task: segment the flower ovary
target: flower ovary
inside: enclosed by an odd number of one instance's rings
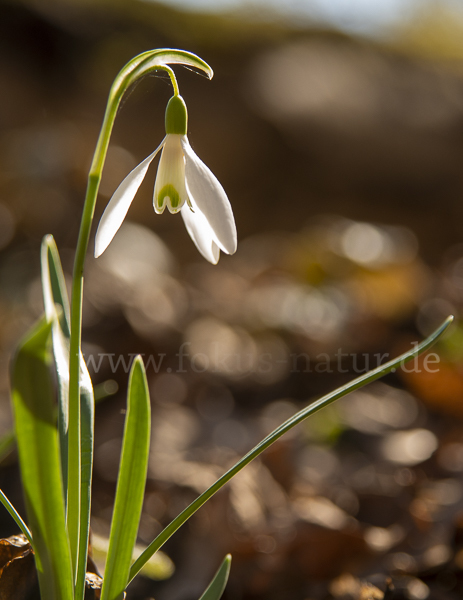
[[[185,102],[181,96],[173,96],[169,101],[166,108],[165,119],[165,128],[167,134],[175,134],[186,135],[187,131],[187,110]]]

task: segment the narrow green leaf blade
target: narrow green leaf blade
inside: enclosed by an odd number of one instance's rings
[[[94,434],[94,400],[92,383],[83,359],[81,357],[81,377],[80,386],[81,408],[81,504],[79,546],[76,583],[75,600],[83,600],[85,592],[85,576],[86,572],[90,523],[91,499],[91,491],[93,464]]]
[[[128,404],[116,495],[112,521],[108,553],[101,596],[101,600],[117,600],[121,598],[127,585],[132,557],[139,525],[147,473],[150,432],[150,404],[147,380],[141,357],[137,357],[133,363],[129,379]]]
[[[272,432],[222,476],[185,509],[164,529],[138,558],[132,566],[130,574],[130,581],[134,578],[146,562],[198,509],[234,476],[285,433],[314,413],[338,399],[357,389],[362,387],[397,369],[423,352],[433,345],[446,330],[453,321],[452,315],[427,338],[411,350],[367,373],[321,398],[295,414]]]
[[[32,534],[15,508],[9,500],[2,490],[0,490],[0,501],[4,506],[15,521],[18,526],[26,537],[32,546]]]
[[[41,266],[42,288],[46,319],[52,323],[52,335],[53,351],[58,388],[58,427],[60,444],[61,462],[63,482],[67,482],[68,428],[69,368],[69,339],[70,335],[69,322],[69,304],[66,289],[65,280],[58,251],[53,236],[48,235],[43,238],[41,249]],[[64,487],[65,503],[67,494]]]
[[[61,471],[55,413],[53,402],[53,391],[50,373],[51,354],[50,350],[51,324],[42,319],[28,336],[21,343],[14,361],[12,377],[12,397],[20,466],[29,524],[31,529],[42,596],[48,600],[71,600],[73,595],[73,584],[69,545],[66,533]]]
[[[64,334],[68,339],[70,335],[70,311],[65,279],[59,254],[56,244],[52,235],[46,235],[42,241],[41,252],[42,283],[45,311],[48,320],[52,320],[56,314],[56,305],[59,305],[62,311],[62,315],[60,319],[60,324]]]
[[[222,563],[208,587],[203,594],[199,600],[220,600],[226,586],[228,579],[230,571],[231,563],[231,555],[227,554]]]
[[[70,328],[70,311],[64,275],[58,250],[52,235],[46,235],[42,243],[41,257],[42,269],[42,285],[46,317],[53,322],[52,334],[55,365],[57,375],[59,396],[58,413],[62,470],[64,483],[68,481],[68,469],[76,468],[75,464],[68,465],[69,364]],[[94,404],[93,386],[83,356],[81,356],[80,394],[81,400],[81,458],[80,462],[81,490],[80,513],[78,517],[79,527],[79,546],[77,564],[76,589],[75,598],[81,600],[84,594],[90,520],[91,488],[93,460]],[[73,519],[75,515],[68,515],[68,519]]]

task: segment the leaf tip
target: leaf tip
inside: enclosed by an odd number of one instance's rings
[[[142,356],[138,354],[134,359],[131,366],[130,375],[130,381],[140,380],[144,382],[144,386],[147,388],[146,372]]]
[[[54,236],[51,234],[47,234],[43,237],[42,244],[45,245],[49,245],[54,243]]]
[[[139,353],[134,359],[133,364],[133,368],[140,368],[144,371],[145,371],[143,359],[141,355]]]
[[[453,315],[449,315],[443,322],[440,326],[430,337],[435,336],[435,339],[440,338],[447,330],[450,326],[455,320],[455,316]]]

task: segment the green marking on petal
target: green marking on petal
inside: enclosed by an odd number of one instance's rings
[[[188,118],[186,105],[182,97],[177,95],[172,97],[167,104],[165,116],[165,129],[167,134],[175,134],[186,135],[187,131],[187,120]]]
[[[155,196],[153,204],[154,209],[156,213],[157,214],[161,214],[163,213],[165,208],[164,201],[164,197],[161,197]]]
[[[181,207],[181,201],[180,196],[175,187],[171,184],[165,184],[158,194],[158,203],[159,207],[163,206],[165,198],[168,198],[170,206],[174,212]]]

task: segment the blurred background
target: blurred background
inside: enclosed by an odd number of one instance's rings
[[[147,545],[172,518],[274,427],[314,399],[406,349],[432,331],[449,313],[458,317],[451,333],[428,358],[342,400],[284,437],[207,504],[169,542],[152,578],[140,578],[129,587],[129,599],[196,600],[227,551],[233,554],[232,573],[224,600],[414,599],[461,599],[463,584],[463,331],[459,319],[463,302],[463,10],[460,0],[169,0],[163,3],[137,0],[1,0],[0,11],[0,435],[11,430],[8,373],[10,357],[20,337],[42,312],[39,264],[40,243],[45,234],[54,234],[66,274],[70,275],[88,173],[110,86],[119,69],[136,54],[155,47],[177,47],[197,53],[216,71],[212,81],[179,66],[175,71],[189,110],[189,139],[194,149],[221,181],[234,208],[239,238],[238,253],[211,266],[197,253],[178,216],[153,214],[152,197],[156,168],[153,164],[116,238],[102,257],[93,260],[93,236],[86,267],[83,348],[98,393],[93,522],[96,555],[108,535],[122,433],[128,367],[136,353],[144,354],[153,404],[153,431],[148,484],[138,542]],[[164,108],[171,94],[170,82],[161,74],[145,78],[124,98],[113,133],[96,210],[96,222],[121,179],[159,144],[164,134]],[[14,450],[1,460],[0,486],[19,508],[23,506]],[[14,525],[3,512],[0,516],[0,535],[15,534]]]

